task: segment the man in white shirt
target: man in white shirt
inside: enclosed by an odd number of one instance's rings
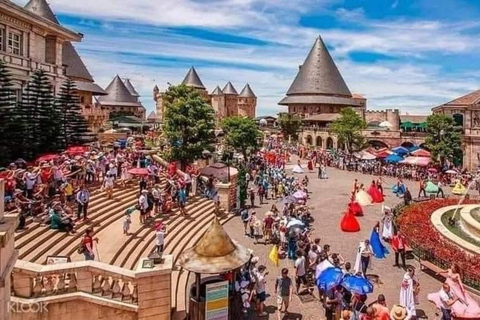
[[[140,196],[138,202],[140,213],[140,223],[143,224],[145,223],[147,213],[148,209],[148,198],[147,200],[148,191],[144,189],[142,191]]]
[[[79,220],[83,213],[83,220],[87,219],[87,212],[89,200],[90,195],[88,190],[86,189],[84,185],[83,184],[78,192],[77,191],[76,199],[78,207],[77,216],[77,220]]]
[[[296,280],[296,289],[297,295],[299,292],[300,286],[303,282],[303,285],[307,287],[309,290],[308,283],[306,276],[306,267],[305,269],[306,260],[304,254],[302,250],[297,250],[296,253],[297,258],[295,262]]]
[[[257,309],[259,313],[258,316],[263,317],[267,316],[268,315],[264,310],[264,306],[265,308],[264,302],[266,299],[266,283],[265,276],[269,273],[264,271],[266,271],[266,267],[264,265],[260,265],[258,268],[257,277],[256,287],[257,297]]]
[[[157,253],[162,253],[164,248],[164,240],[166,233],[166,226],[165,226],[160,222],[159,222],[155,225],[156,235],[156,245]]]
[[[308,254],[309,269],[315,271],[317,262],[318,255],[317,252],[318,249],[316,245],[312,245],[312,246]]]
[[[444,283],[439,293],[440,299],[442,303],[441,312],[442,310],[442,319],[445,320],[450,320],[452,319],[451,314],[451,308],[453,304],[459,300],[459,298],[458,297],[454,297],[450,290],[450,286],[446,283]]]

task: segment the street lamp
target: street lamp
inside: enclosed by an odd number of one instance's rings
[[[230,169],[231,161],[233,160],[234,156],[234,152],[228,151],[226,151],[223,153],[222,160],[227,166],[227,181],[230,182]]]

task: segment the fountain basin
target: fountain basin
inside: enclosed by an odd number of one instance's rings
[[[480,207],[479,205],[474,205],[470,206],[466,206],[460,210],[460,222],[463,228],[471,237],[480,242],[480,222],[476,220],[473,216],[474,212],[479,211]]]
[[[446,227],[442,221],[442,217],[449,212],[458,208],[458,205],[452,205],[443,207],[433,212],[430,218],[432,224],[438,232],[450,241],[454,243],[466,251],[473,254],[480,255],[480,246],[474,244],[468,241],[457,235],[451,231]],[[468,222],[471,222],[470,228],[476,232],[471,232],[465,225],[462,229],[469,237],[479,242],[480,242],[480,225],[471,215],[472,210],[478,210],[480,206],[476,204],[474,205],[460,205],[459,211],[460,217],[460,223],[463,224],[462,212],[465,212],[464,216],[468,218]],[[473,223],[468,217],[469,217],[475,221]]]

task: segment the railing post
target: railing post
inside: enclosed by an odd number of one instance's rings
[[[76,272],[76,278],[77,284],[76,282],[77,291],[80,291],[88,293],[92,293],[93,291],[93,276],[91,272],[87,270],[81,270]]]

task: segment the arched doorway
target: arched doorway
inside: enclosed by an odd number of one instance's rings
[[[463,114],[456,113],[458,114],[454,114],[453,117],[454,121],[456,125],[462,127],[463,129],[464,123],[464,118]]]
[[[378,150],[378,149],[389,148],[389,147],[385,142],[378,140],[370,140],[368,143],[370,146]]]
[[[316,136],[316,146],[318,147],[322,147],[323,141],[322,142],[322,137],[318,136],[317,138]]]
[[[403,147],[408,149],[414,147],[414,144],[411,142],[408,141],[404,142],[400,145]]]
[[[313,144],[312,140],[312,136],[310,135],[309,134],[306,138],[306,143],[307,145],[311,145]]]
[[[421,143],[419,146],[420,148],[425,150],[430,151],[430,150],[426,145],[425,143]]]
[[[326,148],[329,149],[333,149],[334,143],[332,138],[330,137],[328,137],[326,141]]]

